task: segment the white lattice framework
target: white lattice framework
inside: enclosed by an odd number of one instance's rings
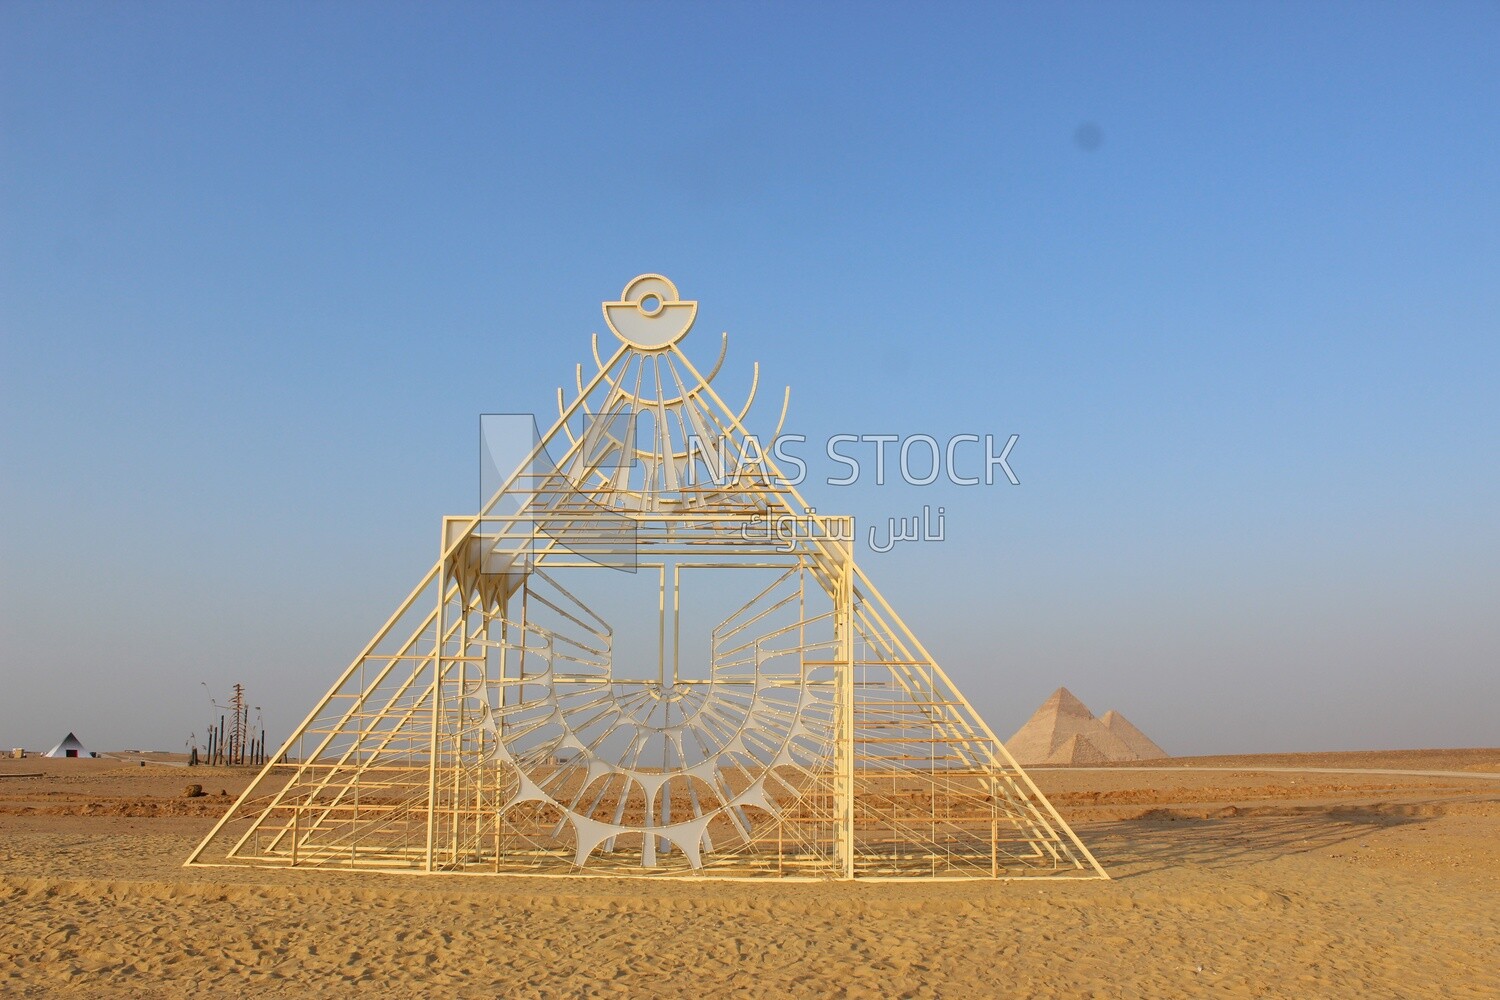
[[[477,514],[444,518],[441,557],[187,862],[430,872],[751,877],[897,878],[1050,876],[1105,877],[1103,870],[854,562],[852,519],[813,512],[745,427],[759,373],[743,408],[728,407],[713,386],[728,345],[705,377],[679,347],[698,311],[661,275],[643,275],[603,312],[620,345],[605,359],[594,337],[594,373],[579,368],[572,398],[558,390],[558,418]],[[607,621],[616,594],[646,589],[656,612]],[[709,606],[710,625],[695,620],[684,604]]]

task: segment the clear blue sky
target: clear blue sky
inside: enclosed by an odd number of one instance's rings
[[[1022,485],[967,489],[804,486],[811,502],[870,521],[944,503],[948,540],[863,557],[874,577],[1003,737],[1060,683],[1098,711],[1116,707],[1174,753],[1500,743],[1500,79],[1496,4],[1198,4],[924,5],[683,4],[8,4],[0,9],[0,746],[46,747],[71,728],[92,747],[177,747],[210,716],[203,688],[245,681],[275,735],[298,719],[435,558],[439,516],[474,508],[478,413],[547,410],[599,325],[598,304],[640,271],[663,271],[703,307],[689,350],[709,361],[720,328],[732,334],[726,378],[741,391],[759,359],[766,393],[793,385],[789,428],[819,441],[834,433],[1020,434],[1011,462]],[[770,433],[776,400],[754,418]]]

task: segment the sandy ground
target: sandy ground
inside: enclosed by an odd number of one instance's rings
[[[50,997],[764,996],[853,997],[1500,997],[1500,779],[1500,749],[1172,760],[1155,770],[1035,770],[1039,783],[1115,877],[1111,882],[984,882],[928,884],[780,884],[405,876],[181,868],[187,852],[250,777],[248,771],[114,761],[0,760],[0,995]],[[1274,767],[1370,768],[1369,773],[1254,770]],[[188,781],[203,783],[207,798],[182,799]]]

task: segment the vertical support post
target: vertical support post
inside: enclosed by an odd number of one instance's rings
[[[672,610],[673,624],[673,667],[672,680],[674,687],[680,676],[681,623],[680,604],[680,576],[681,566],[674,564],[673,569],[673,606]]]
[[[434,871],[434,859],[438,797],[438,778],[437,767],[442,698],[442,656],[446,626],[445,616],[448,567],[440,557],[437,578],[436,634],[432,660],[434,673],[432,691],[431,729],[429,750],[428,805],[426,832],[425,871],[429,873]],[[446,551],[446,526],[442,552]]]
[[[473,857],[475,861],[482,861],[486,833],[485,802],[485,774],[495,769],[485,767],[482,762],[487,761],[484,731],[482,727],[483,710],[469,713],[475,723],[471,743],[476,761],[481,762],[469,777],[472,791],[473,843]],[[490,613],[489,599],[481,589],[477,595],[474,609],[478,615],[475,632],[477,673],[474,683],[479,698],[487,701],[490,675],[488,646]]]
[[[658,644],[658,675],[657,682],[658,688],[664,687],[666,682],[665,667],[665,586],[666,567],[664,563],[659,571]]]
[[[998,809],[998,802],[1001,792],[998,781],[994,773],[993,765],[989,765],[987,771],[989,778],[988,786],[991,809],[990,824],[991,878],[999,878],[998,843],[999,824]]]
[[[497,684],[495,724],[495,739],[497,744],[501,742],[505,732],[505,712],[507,705],[507,668],[511,635],[509,613],[510,593],[502,587],[498,611],[501,624]],[[506,775],[499,766],[484,769],[494,782],[494,796],[493,803],[495,834],[495,871],[499,872],[504,849],[502,805]],[[520,632],[520,642],[525,642],[525,632],[523,628]]]
[[[468,597],[460,592],[459,599],[460,629],[456,721],[454,738],[453,765],[452,813],[450,823],[452,829],[451,846],[452,863],[456,866],[459,858],[463,808],[462,787],[465,714],[464,714],[469,648],[468,622],[469,618]]]
[[[852,541],[840,541],[835,620],[836,663],[835,667],[837,764],[838,771],[835,783],[835,802],[837,818],[840,875],[845,879],[853,879],[855,874],[855,818],[854,674]]]

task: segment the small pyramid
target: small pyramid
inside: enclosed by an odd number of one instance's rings
[[[1168,754],[1121,714],[1112,709],[1101,716],[1100,723],[1136,754],[1137,758],[1143,760],[1165,758]]]
[[[51,758],[64,758],[91,757],[92,755],[78,739],[74,733],[70,731],[59,743],[43,756]]]

